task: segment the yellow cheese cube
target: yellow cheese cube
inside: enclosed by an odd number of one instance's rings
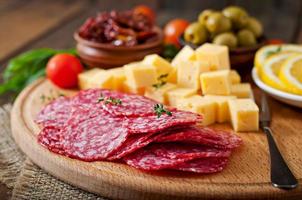
[[[167,82],[172,83],[177,83],[177,69],[178,68],[174,67],[173,68],[169,73],[167,78]]]
[[[115,68],[107,70],[107,71],[113,75],[113,82],[112,89],[120,91],[123,91],[123,85],[126,79],[126,78],[125,74],[124,69],[123,67],[118,67],[120,68]]]
[[[200,79],[202,91],[203,94],[222,95],[229,95],[231,92],[231,88],[230,71],[228,70],[221,70],[219,71],[207,72],[203,73],[200,75]]]
[[[199,88],[200,90],[200,74],[204,72],[210,71],[210,67],[208,63],[207,62],[199,61],[182,61],[177,64],[177,82],[179,86],[184,87],[193,88],[198,90]]]
[[[228,48],[227,46],[223,46],[207,43],[198,48],[195,52],[196,54],[196,59],[199,60],[204,61],[208,61],[211,66],[211,69],[214,70],[226,69],[230,69],[229,53]]]
[[[126,81],[123,83],[123,87],[122,91],[126,93],[135,94],[144,95],[145,91],[145,87],[140,87],[138,88],[134,87]]]
[[[250,98],[251,96],[252,91],[251,86],[249,83],[239,83],[241,84],[237,84],[231,85],[231,95],[237,96],[239,98]]]
[[[216,106],[215,102],[209,99],[202,97],[199,95],[193,95],[195,96],[190,96],[190,97],[177,100],[177,108],[183,110],[185,110],[197,113],[203,116],[202,125],[206,126],[211,124],[215,123],[216,115]]]
[[[259,127],[259,109],[253,100],[249,99],[236,99],[234,100],[229,100],[228,103],[231,115],[231,118],[233,129],[238,132],[253,131],[258,131]]]
[[[158,55],[156,54],[153,54],[146,56],[143,61],[144,64],[149,66],[153,66],[156,70],[157,75],[159,76],[165,74],[169,74],[173,69],[172,65],[166,60]]]
[[[157,76],[156,71],[154,68],[154,67],[143,64],[139,62],[134,63],[128,64],[124,66],[125,75],[127,80],[127,84],[132,88],[140,88],[144,87],[151,86],[157,82]]]
[[[205,95],[204,98],[208,99],[216,103],[216,121],[220,123],[226,122],[230,121],[230,112],[228,104],[228,100],[232,99],[236,99],[236,97],[234,96],[228,96],[210,95]]]
[[[241,78],[237,71],[235,70],[231,70],[230,72],[231,80],[232,85],[233,84],[237,84],[241,82]]]
[[[168,104],[168,101],[167,92],[171,90],[176,88],[176,85],[171,83],[166,83],[166,84],[162,86],[159,88],[151,87],[147,87],[145,91],[145,96],[155,100],[159,102],[164,104]]]
[[[85,89],[92,88],[92,82],[91,84],[92,78],[96,73],[97,73],[101,71],[102,71],[104,70],[97,68],[93,68],[95,69],[91,69],[83,72],[78,75],[78,84],[80,89]]]
[[[191,96],[197,93],[196,89],[186,88],[175,88],[177,89],[173,89],[167,92],[167,97],[168,103],[169,105],[174,107],[177,106],[177,100],[183,98]]]
[[[113,78],[112,74],[104,70],[105,71],[100,71],[93,75],[90,83],[90,87],[89,88],[97,88],[108,89],[112,89],[113,82]],[[84,88],[87,89],[89,89],[88,88]]]
[[[183,61],[194,60],[196,59],[195,55],[195,51],[188,45],[187,45],[183,47],[177,54],[173,59],[171,63],[172,66],[176,67],[179,63]]]

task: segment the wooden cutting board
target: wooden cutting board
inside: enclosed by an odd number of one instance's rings
[[[125,165],[109,162],[85,162],[65,157],[52,153],[38,144],[36,138],[40,129],[33,121],[37,113],[48,100],[47,97],[57,97],[61,92],[68,96],[73,94],[77,91],[63,91],[56,88],[46,80],[42,79],[37,81],[25,89],[19,96],[15,102],[11,116],[11,126],[14,139],[27,156],[35,163],[46,171],[58,178],[66,182],[83,189],[107,197],[118,199],[188,199],[192,198],[197,199],[280,199],[288,198],[293,199],[302,199],[302,110],[284,105],[270,99],[273,115],[272,130],[274,130],[277,143],[285,159],[295,175],[299,180],[300,185],[296,189],[288,191],[283,190],[272,187],[270,183],[269,158],[266,136],[262,132],[254,133],[238,133],[243,139],[244,145],[238,149],[233,153],[226,169],[219,173],[207,175],[202,175],[169,171],[167,172],[156,172],[148,173],[140,171]],[[230,127],[227,123],[213,126],[214,127],[228,130]]]

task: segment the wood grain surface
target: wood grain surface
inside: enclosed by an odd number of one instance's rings
[[[275,132],[276,140],[283,154],[294,174],[299,180],[300,185],[296,189],[289,191],[273,188],[270,183],[269,172],[269,159],[267,143],[265,135],[261,132],[255,133],[238,133],[243,139],[244,145],[235,151],[232,156],[226,169],[219,173],[208,175],[201,175],[168,171],[164,172],[159,172],[145,173],[130,167],[123,164],[108,162],[85,162],[68,158],[52,153],[37,143],[36,137],[41,129],[32,121],[37,113],[46,102],[41,101],[41,95],[51,96],[55,96],[62,92],[67,95],[72,95],[77,91],[60,91],[56,88],[48,81],[43,79],[34,83],[23,91],[17,99],[12,110],[11,125],[14,138],[19,146],[29,157],[32,161],[51,174],[71,184],[106,197],[121,199],[187,199],[191,198],[214,199],[282,199],[286,198],[295,199],[301,199],[302,195],[302,172],[301,168],[302,164],[302,143],[301,130],[302,126],[301,119],[301,110],[297,111],[293,108],[285,107],[274,101],[270,101],[273,109],[273,119],[272,128]],[[226,124],[217,124],[212,127],[229,130],[230,126]]]

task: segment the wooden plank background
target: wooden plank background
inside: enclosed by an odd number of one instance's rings
[[[24,51],[29,50],[34,48],[47,47],[59,49],[74,47],[74,41],[72,37],[73,32],[82,24],[87,17],[93,15],[99,11],[115,9],[120,10],[129,9],[138,4],[147,4],[158,12],[157,23],[162,26],[171,19],[176,18],[184,18],[194,22],[199,12],[206,8],[221,9],[227,5],[234,4],[242,6],[249,11],[250,14],[255,16],[263,22],[265,29],[265,33],[268,38],[279,38],[289,42],[302,43],[302,0],[263,0],[259,1],[251,0],[153,0],[58,0],[0,0],[0,71],[2,71],[10,58]],[[9,198],[11,192],[11,188],[7,188],[0,180],[0,199],[5,199]],[[0,102],[7,101],[6,97],[0,97]]]

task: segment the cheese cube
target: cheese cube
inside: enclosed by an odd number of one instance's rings
[[[249,99],[236,99],[234,100],[229,100],[228,103],[231,115],[231,118],[233,129],[238,132],[251,131],[258,131],[259,127],[259,109],[253,100]]]
[[[230,117],[230,112],[228,104],[228,100],[232,99],[236,99],[236,97],[234,96],[227,96],[209,95],[205,95],[204,98],[211,100],[216,103],[216,122],[222,123],[225,122],[229,122],[231,118]]]
[[[210,67],[208,63],[207,62],[197,61],[182,61],[177,64],[177,82],[179,86],[184,87],[193,88],[198,90],[199,88],[200,90],[200,74],[204,72],[210,71]]]
[[[86,88],[84,89],[93,88],[111,89],[112,89],[113,82],[113,78],[112,74],[104,70],[105,71],[100,71],[93,75],[88,88]]]
[[[172,65],[166,60],[158,55],[157,54],[153,54],[145,57],[143,61],[143,64],[154,67],[158,76],[165,74],[169,74],[173,69]]]
[[[179,99],[177,102],[177,108],[183,110],[194,112],[199,114],[203,116],[202,125],[206,126],[211,124],[215,123],[216,115],[216,106],[215,102],[209,99],[204,98],[199,95],[195,95],[187,98]]]
[[[232,85],[233,84],[237,84],[241,82],[241,78],[237,71],[235,70],[231,70],[230,72],[231,80]]]
[[[167,82],[172,83],[177,83],[177,69],[178,68],[174,67],[173,68],[169,73],[167,78]]]
[[[104,70],[97,68],[93,68],[95,69],[91,69],[83,72],[78,75],[78,84],[80,89],[85,89],[92,88],[92,82],[91,84],[92,78],[96,73],[97,73],[101,71],[102,71]]]
[[[127,80],[127,84],[132,88],[140,88],[144,87],[151,86],[157,82],[157,77],[156,70],[151,66],[146,65],[139,62],[134,63],[128,64],[124,66],[125,75]]]
[[[202,91],[203,94],[222,95],[229,95],[231,92],[231,88],[230,71],[228,70],[219,70],[221,71],[207,72],[203,73],[200,75],[200,79]]]
[[[188,88],[175,88],[177,89],[173,89],[167,92],[167,96],[168,104],[171,106],[176,107],[177,105],[177,100],[183,98],[191,96],[197,93],[198,92],[194,89]]]
[[[171,83],[166,83],[166,84],[160,87],[161,88],[148,87],[146,88],[145,93],[144,95],[159,102],[164,104],[168,104],[168,101],[167,92],[171,90],[176,88],[176,85]]]
[[[125,82],[126,78],[125,74],[124,69],[123,67],[118,67],[120,68],[115,68],[107,70],[108,72],[112,74],[113,78],[113,82],[112,89],[114,90],[123,91],[123,83]]]
[[[252,91],[251,86],[249,83],[239,83],[241,84],[237,84],[231,85],[231,95],[237,96],[239,98],[250,98],[251,96]]]
[[[144,95],[145,91],[145,87],[137,87],[139,88],[134,87],[126,81],[123,83],[123,87],[122,91],[126,93],[135,94]]]
[[[173,59],[171,63],[172,66],[176,67],[179,63],[183,61],[194,60],[196,59],[195,52],[189,45],[187,45],[183,47],[177,54]]]
[[[229,53],[228,48],[227,46],[223,46],[207,43],[198,48],[195,52],[196,54],[196,59],[199,60],[204,61],[208,61],[211,66],[211,69],[214,70],[226,69],[230,69]]]

